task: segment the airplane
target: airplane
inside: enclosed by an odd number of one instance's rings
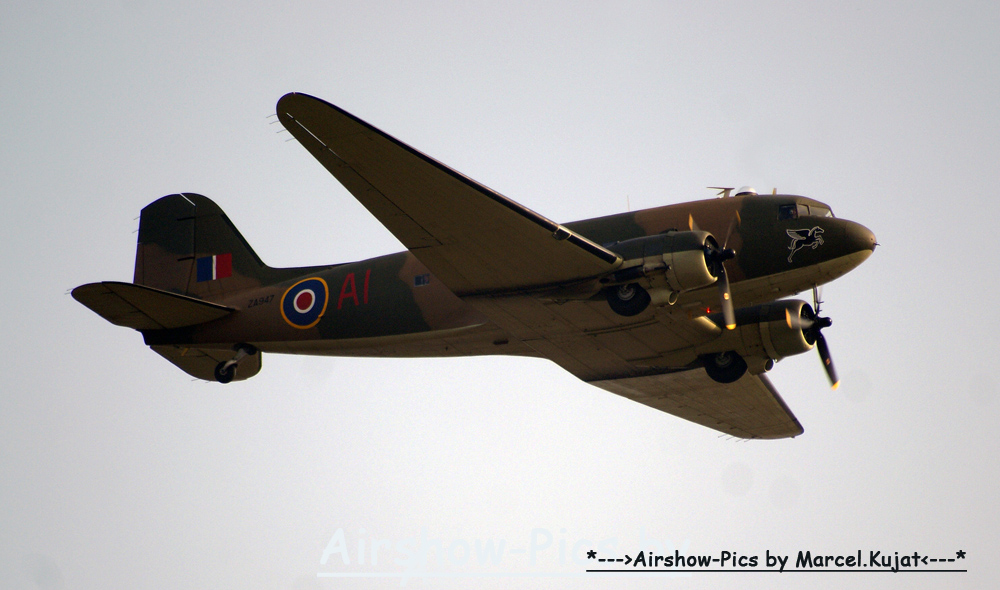
[[[407,251],[351,263],[293,268],[267,267],[216,203],[193,192],[165,196],[141,209],[133,282],[95,282],[73,289],[72,297],[110,322],[140,331],[146,345],[194,378],[223,383],[248,379],[261,371],[262,353],[379,357],[447,357],[505,355],[547,358],[592,385],[738,438],[782,439],[802,434],[803,428],[765,375],[781,359],[817,348],[832,386],[839,383],[822,330],[833,322],[820,314],[816,287],[843,275],[867,260],[877,246],[874,234],[863,225],[834,216],[829,205],[807,197],[719,187],[720,197],[559,224],[472,180],[336,106],[304,93],[289,93],[277,101],[277,117],[294,138],[407,247]],[[813,289],[814,304],[787,297]]]

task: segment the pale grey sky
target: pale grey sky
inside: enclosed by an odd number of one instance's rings
[[[455,558],[428,568],[451,573],[578,573],[583,569],[559,551],[602,541],[635,553],[644,541],[692,553],[915,552],[945,557],[965,549],[968,574],[702,574],[683,579],[611,578],[593,587],[982,587],[996,578],[999,466],[996,336],[1000,324],[993,242],[1000,147],[1000,9],[995,2],[512,3],[234,3],[120,1],[0,5],[0,108],[7,116],[0,144],[0,194],[3,200],[0,425],[0,578],[8,588],[399,588],[400,578],[318,579],[319,572],[403,572],[398,543],[439,539]],[[831,393],[815,353],[781,361],[771,378],[806,429],[794,441],[740,442],[588,386],[546,361],[502,358],[402,360],[267,356],[260,376],[228,387],[194,381],[145,348],[138,334],[109,324],[64,294],[82,282],[131,279],[138,210],[162,195],[184,191],[204,193],[223,207],[264,260],[275,267],[340,262],[395,252],[401,247],[308,153],[269,122],[277,98],[291,90],[318,95],[549,218],[564,221],[711,197],[706,185],[748,185],[814,197],[875,231],[881,246],[864,266],[826,287],[824,309],[836,322],[826,333],[844,383]],[[411,587],[576,587],[586,578],[411,578]],[[493,539],[511,549],[498,566],[460,565],[462,548]],[[350,566],[320,559],[338,529],[353,554]],[[358,542],[391,541],[376,564],[355,562]]]

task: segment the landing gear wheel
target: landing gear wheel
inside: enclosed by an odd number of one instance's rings
[[[702,357],[703,364],[707,374],[715,381],[721,383],[731,383],[736,381],[742,377],[747,371],[747,365],[745,361],[739,354],[734,351],[721,352],[721,353],[706,355]]]
[[[225,384],[230,382],[234,379],[237,365],[228,361],[224,361],[216,365],[214,372],[215,377],[218,382]]]
[[[637,315],[644,311],[650,304],[651,298],[648,292],[642,287],[635,282],[608,289],[607,294],[607,299],[610,306],[617,314],[628,317]]]

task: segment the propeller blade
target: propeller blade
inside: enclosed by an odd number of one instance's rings
[[[727,329],[732,330],[736,328],[736,323],[729,282],[723,265],[720,261],[719,267],[719,271],[716,282],[718,287],[725,325]]]
[[[839,386],[840,382],[837,376],[832,360],[827,342],[821,332],[817,329],[816,334],[816,345],[825,369],[831,384],[831,389],[836,390]]]
[[[705,259],[711,273],[715,276],[725,323],[727,329],[732,330],[736,328],[736,323],[730,285],[724,264],[728,260],[732,259],[737,255],[734,250],[726,248],[720,248],[710,235],[705,246]]]
[[[725,250],[729,240],[735,227],[741,225],[741,219],[740,214],[736,210],[734,218],[729,227],[723,243],[722,249]]]
[[[822,298],[822,287],[814,285],[812,289],[813,297],[813,307],[816,315],[818,316],[820,312],[820,308],[823,302],[821,298]]]
[[[728,229],[723,246],[719,247],[715,239],[710,236],[705,249],[706,262],[710,265],[710,271],[715,276],[725,325],[728,330],[733,330],[736,326],[735,314],[730,285],[724,264],[728,260],[735,258],[736,252],[726,246],[734,228],[742,222],[737,211]],[[697,224],[689,213],[689,227],[693,230],[697,230]]]
[[[694,221],[693,216],[692,214],[689,214],[689,229],[692,231],[699,231],[700,229],[696,222]]]

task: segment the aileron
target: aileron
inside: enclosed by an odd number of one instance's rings
[[[746,374],[734,383],[725,384],[714,381],[701,370],[689,370],[658,375],[620,379],[591,381],[593,385],[646,405],[736,437],[770,439],[795,437],[803,433],[803,429],[766,376]]]

